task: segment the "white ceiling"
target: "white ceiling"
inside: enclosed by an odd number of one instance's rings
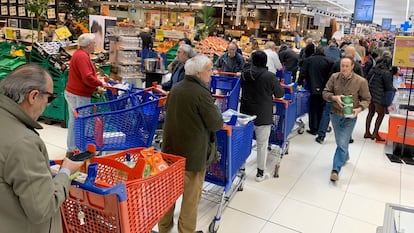
[[[407,1],[410,1],[408,15],[408,17],[412,16],[413,21],[414,19],[414,0],[375,0],[374,19],[373,18],[374,23],[381,25],[382,21],[382,18],[392,18],[392,24],[397,25],[397,29],[406,19]],[[334,5],[340,5],[352,12],[354,11],[354,4],[355,0],[308,0],[312,5],[315,4],[319,6],[327,8],[326,10],[332,12],[341,13],[339,12],[348,13],[345,9]]]

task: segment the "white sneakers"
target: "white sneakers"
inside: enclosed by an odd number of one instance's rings
[[[257,183],[258,182],[261,182],[269,178],[271,176],[267,173],[265,173],[261,176],[256,175],[255,179]]]

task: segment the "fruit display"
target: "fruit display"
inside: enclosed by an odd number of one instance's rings
[[[214,53],[218,56],[222,55],[226,49],[228,44],[228,43],[225,39],[211,36],[204,39],[199,42],[195,43],[195,49],[197,53],[205,54],[207,56],[212,59],[214,58]]]
[[[162,42],[154,42],[154,48],[155,46],[157,47],[153,50],[160,53],[166,53],[179,41],[170,40],[166,40]]]

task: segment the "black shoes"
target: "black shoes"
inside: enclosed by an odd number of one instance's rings
[[[306,130],[306,132],[312,135],[317,135],[317,132],[312,131],[310,130]]]
[[[315,138],[315,141],[319,143],[319,144],[323,144],[325,140],[324,137],[320,136],[319,136]]]
[[[354,139],[352,137],[349,141],[349,143],[353,143],[354,141]]]

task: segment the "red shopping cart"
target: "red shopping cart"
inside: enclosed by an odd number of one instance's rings
[[[91,159],[88,168],[88,176],[84,182],[73,181],[68,198],[61,207],[63,218],[64,231],[68,233],[136,233],[148,233],[175,202],[183,192],[184,180],[185,158],[168,154],[162,153],[162,157],[170,165],[166,169],[157,174],[145,178],[141,178],[144,167],[140,153],[144,148],[134,148],[103,157],[95,157]],[[128,166],[132,162],[136,165],[133,167]],[[80,212],[84,221],[80,221]],[[52,160],[51,165],[57,162]]]

